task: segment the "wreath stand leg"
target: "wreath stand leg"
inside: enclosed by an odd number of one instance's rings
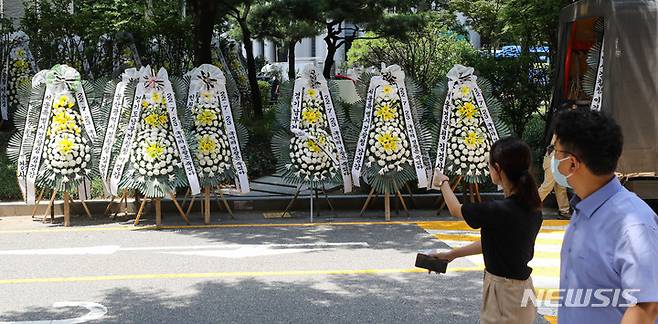
[[[39,206],[44,194],[45,188],[42,188],[34,206],[32,212],[32,219],[34,219],[37,211],[38,207]]]
[[[70,205],[71,201],[69,192],[64,190],[63,194],[64,206],[64,212],[63,210],[64,216],[64,226],[69,228],[70,224]]]
[[[482,201],[479,189],[479,185],[480,184],[476,183],[474,185],[476,197],[476,201],[479,203],[483,202]]]
[[[80,199],[81,205],[82,205],[84,210],[86,214],[89,219],[93,220],[93,217],[87,204],[86,205],[86,201],[82,199]],[[72,199],[71,202],[72,203],[73,203]]]
[[[417,204],[411,188],[408,183],[405,183],[405,187],[409,195],[410,201],[411,199],[411,206],[413,207],[417,206]]]
[[[323,184],[322,188],[322,192],[324,195],[328,205],[329,206],[331,211],[334,215],[335,216],[337,216],[336,212],[333,205],[330,200],[327,192],[326,189],[325,185]]]
[[[191,190],[189,187],[186,192],[182,203],[181,206],[184,207],[186,206],[188,199],[190,196]],[[192,196],[192,200],[194,197],[195,196]]]
[[[111,199],[107,206],[105,211],[103,215],[107,215],[110,210],[112,206],[112,205],[116,199],[116,197],[115,195],[111,195]]]
[[[120,200],[118,205],[118,209],[117,209],[112,217],[112,218],[116,218],[117,216],[121,211],[123,205],[124,216],[128,217],[127,216],[128,214],[127,209],[128,211],[127,198],[128,194],[127,190],[123,190],[123,192]]]
[[[317,194],[314,187],[313,183],[311,184],[310,199],[310,222],[313,223],[314,219],[314,204],[313,206],[314,200],[314,196]]]
[[[454,192],[454,191],[459,184],[461,183],[462,177],[460,176],[456,177],[450,185],[452,191]],[[443,196],[443,194],[440,198],[439,196],[439,201],[441,201],[441,204],[437,212],[437,216],[439,216],[441,212],[446,206],[446,202]]]
[[[407,207],[407,205],[402,195],[401,194],[400,190],[397,190],[397,196],[404,209],[407,216],[408,217],[410,217],[410,213]]]
[[[135,226],[139,225],[139,222],[143,211],[146,203],[147,201],[146,196],[142,201],[138,210],[134,224]]]
[[[42,221],[44,223],[46,223],[48,214],[50,213],[51,215],[51,222],[53,221],[54,217],[54,209],[53,207],[54,201],[56,197],[57,191],[53,190],[51,197],[51,198],[48,204],[45,212],[43,216]]]
[[[235,219],[234,215],[231,208],[222,191],[220,187],[218,185],[217,189],[217,192],[219,192],[219,196],[221,199],[231,218],[231,219]],[[215,192],[214,194],[217,199],[217,193]]]
[[[161,198],[156,198],[155,200],[155,204],[156,222],[156,227],[158,227],[158,228],[162,225],[162,221],[161,202]]]
[[[469,198],[471,203],[475,203],[476,201],[476,197],[475,186],[473,183],[469,183]]]
[[[182,208],[178,202],[176,198],[175,193],[169,193],[169,195],[172,201],[176,207],[180,215],[186,223],[188,225],[190,225],[190,222],[188,218]],[[156,201],[156,210],[157,208],[159,203],[160,202]],[[156,214],[156,221],[157,219],[157,212]]]
[[[362,208],[360,214],[360,216],[361,218],[369,205],[373,197],[375,190],[376,189],[372,188],[368,195],[368,196]]]
[[[204,199],[203,203],[204,207],[203,209],[204,219],[204,224],[208,225],[211,223],[210,210],[210,187],[205,187],[204,190]]]
[[[300,183],[296,189],[295,193],[293,197],[290,201],[282,214],[282,218],[283,218],[293,205],[294,203],[297,199],[301,191],[301,189],[303,185],[303,183]]]
[[[391,218],[390,197],[390,195],[387,187],[385,190],[384,198],[385,200],[385,220],[390,222]]]
[[[189,204],[187,208],[186,216],[188,216],[188,218],[190,214],[196,200],[196,196],[192,196]],[[202,207],[203,209],[203,206]]]

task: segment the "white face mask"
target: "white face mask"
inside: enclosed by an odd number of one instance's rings
[[[558,160],[554,156],[551,162],[551,170],[553,174],[553,177],[556,183],[563,187],[568,188],[572,188],[570,184],[568,182],[568,178],[572,176],[573,175],[572,173],[568,175],[564,175],[559,171],[558,167],[560,163],[569,159],[568,157],[563,159]]]
[[[502,185],[498,184],[497,183],[497,187],[498,191],[503,191],[504,189]]]

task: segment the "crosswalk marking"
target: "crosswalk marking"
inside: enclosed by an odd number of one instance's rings
[[[545,220],[536,239],[533,259],[528,265],[534,269],[531,276],[538,295],[553,300],[557,298],[557,291],[559,287],[560,253],[562,242],[568,221],[562,220]],[[480,231],[472,229],[464,221],[447,221],[443,222],[419,223],[418,225],[435,238],[446,244],[451,248],[462,247],[480,239]],[[480,268],[484,269],[483,255],[467,256],[466,259]],[[549,322],[554,323],[555,319],[555,309],[540,309],[539,311]],[[451,268],[447,267],[449,273]]]

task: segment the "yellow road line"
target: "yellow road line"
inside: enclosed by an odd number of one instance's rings
[[[304,227],[327,226],[386,225],[417,225],[427,230],[437,229],[438,230],[473,230],[464,221],[446,221],[438,220],[436,221],[397,221],[387,222],[379,221],[365,222],[361,221],[357,222],[327,222],[305,223],[291,223],[235,224],[195,225],[167,226],[145,226],[141,227],[125,226],[97,227],[76,227],[66,228],[60,227],[56,228],[34,229],[4,230],[0,231],[0,234],[33,233],[81,232],[112,231],[125,231],[183,229],[201,229],[224,228],[272,227]],[[550,226],[562,226],[568,224],[568,221],[556,220],[546,220],[543,225]],[[553,232],[562,230],[552,230],[546,229],[539,232]]]
[[[476,241],[480,239],[480,235],[474,235],[452,234],[434,234],[433,236],[441,240],[452,241],[465,241],[472,242]],[[561,245],[563,240],[561,239],[537,238],[535,241],[536,244],[554,244]]]
[[[419,222],[416,224],[426,230],[457,230],[461,231],[470,230],[474,230],[463,221],[430,221],[426,222]],[[568,225],[569,221],[567,220],[544,220],[541,226],[564,226]],[[544,228],[539,231],[547,233],[565,231],[562,229],[548,229]]]
[[[137,280],[176,279],[204,279],[236,277],[306,276],[319,275],[373,275],[390,274],[413,273],[424,273],[428,271],[417,268],[410,268],[408,269],[373,269],[341,270],[311,270],[289,271],[257,272],[220,272],[198,273],[176,273],[154,274],[139,274],[92,276],[68,277],[34,278],[0,279],[0,285],[38,283],[60,283],[81,282],[104,281]],[[461,268],[449,268],[447,272],[460,272],[481,271],[483,267],[465,267]]]
[[[101,231],[126,231],[174,229],[200,229],[223,228],[236,228],[259,227],[305,227],[328,226],[373,225],[412,225],[437,223],[441,223],[446,221],[394,221],[386,222],[382,221],[364,222],[327,222],[305,223],[285,223],[241,224],[226,224],[204,225],[159,226],[161,227],[153,226],[136,227],[130,226],[98,227],[77,227],[65,228],[61,227],[57,228],[38,229],[30,230],[6,230],[0,231],[0,234],[21,233],[38,233],[61,232],[78,232]]]
[[[537,259],[540,258],[550,258],[559,260],[560,258],[560,252],[552,252],[538,251],[535,249],[533,258]]]

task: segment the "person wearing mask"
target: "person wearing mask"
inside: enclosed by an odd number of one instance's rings
[[[558,207],[558,216],[563,219],[568,219],[571,213],[568,196],[566,188],[556,183],[554,180],[553,174],[551,170],[551,161],[553,160],[556,137],[553,133],[550,144],[546,149],[546,153],[543,159],[544,180],[538,190],[542,203],[552,191],[554,192]],[[573,101],[569,101],[561,105],[560,111],[567,109],[575,109],[576,105]]]
[[[544,180],[538,190],[542,202],[546,199],[551,192],[555,192],[555,196],[558,206],[558,216],[564,219],[568,219],[571,213],[570,208],[569,201],[566,188],[556,183],[554,180],[553,174],[551,170],[551,160],[553,159],[554,153],[555,136],[553,136],[550,145],[546,148],[546,153],[543,159]]]
[[[528,290],[535,291],[530,275],[532,271],[528,264],[534,255],[535,240],[542,224],[541,202],[535,181],[530,173],[532,157],[529,146],[520,139],[510,137],[494,142],[489,155],[489,169],[492,182],[502,187],[506,199],[485,202],[478,204],[460,204],[450,187],[448,178],[437,170],[433,180],[434,186],[439,186],[452,216],[463,219],[470,227],[481,230],[481,239],[469,245],[446,252],[431,253],[431,257],[450,262],[456,258],[470,255],[483,254],[485,266],[483,286],[483,298],[479,321],[484,324],[495,323],[533,323],[536,315],[536,306],[532,303],[522,304],[524,293]]]
[[[599,324],[614,323],[658,323],[658,217],[644,201],[623,187],[614,173],[623,148],[623,137],[621,129],[615,121],[601,113],[589,110],[572,110],[559,113],[555,125],[556,141],[552,169],[556,183],[573,189],[575,196],[571,202],[574,212],[565,233],[561,251],[559,324],[595,323]]]

